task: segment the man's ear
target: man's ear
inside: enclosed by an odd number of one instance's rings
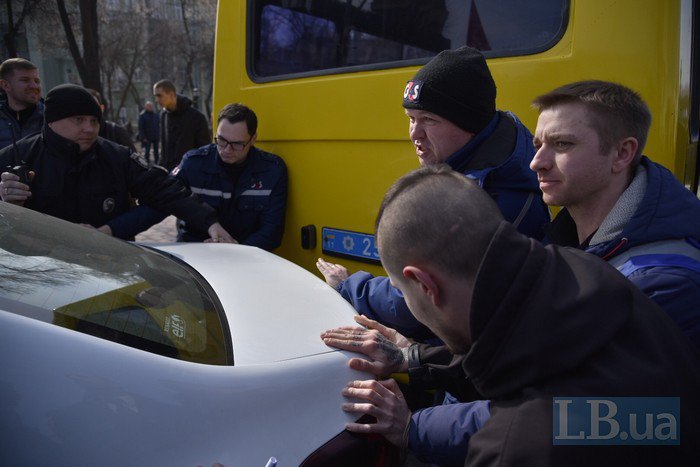
[[[629,137],[622,140],[618,143],[612,166],[613,173],[619,173],[628,169],[635,157],[639,144],[636,138],[632,137]]]
[[[440,288],[436,279],[433,274],[422,268],[415,266],[405,266],[402,272],[405,279],[406,279],[412,284],[410,286],[419,287],[422,293],[432,302],[434,306],[440,306],[442,299]]]

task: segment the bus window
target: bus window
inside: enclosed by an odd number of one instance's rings
[[[249,22],[252,26],[248,40],[251,78],[258,82],[312,75],[338,73],[355,69],[376,69],[422,63],[442,50],[467,44],[483,51],[488,57],[522,55],[540,52],[554,45],[563,34],[568,16],[568,0],[536,0],[525,2],[518,0],[503,0],[496,2],[485,0],[460,1],[456,0],[417,0],[398,2],[391,0],[372,0],[352,1],[330,0],[303,2],[272,0],[253,0]]]

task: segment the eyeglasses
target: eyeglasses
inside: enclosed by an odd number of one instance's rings
[[[250,138],[247,142],[237,141],[229,141],[218,134],[214,139],[216,143],[220,150],[225,150],[227,146],[231,146],[232,150],[237,151],[243,151],[253,139],[254,135],[250,137]]]

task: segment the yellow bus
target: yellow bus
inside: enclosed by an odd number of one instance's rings
[[[700,0],[219,0],[214,71],[214,113],[230,102],[242,102],[254,109],[259,118],[258,146],[283,157],[289,168],[289,196],[284,240],[277,253],[314,272],[317,256],[344,263],[350,269],[380,273],[372,231],[381,197],[395,179],[419,165],[408,136],[408,122],[401,105],[405,85],[421,65],[442,50],[467,44],[484,51],[498,87],[497,108],[513,111],[533,131],[538,117],[529,104],[534,97],[565,83],[585,79],[617,81],[639,91],[650,107],[654,117],[646,154],[671,169],[691,190],[698,191],[698,116],[700,109],[700,47],[698,43]]]

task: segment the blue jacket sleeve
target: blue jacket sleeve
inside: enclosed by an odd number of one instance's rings
[[[286,165],[282,164],[280,166],[281,173],[279,179],[274,186],[270,195],[270,202],[268,208],[261,213],[259,228],[240,243],[246,245],[255,246],[269,251],[277,247],[281,244],[284,229],[286,213],[287,195],[288,182]]]
[[[107,223],[112,231],[112,235],[117,238],[129,240],[134,238],[138,234],[146,230],[152,226],[160,222],[169,215],[145,205],[139,205],[112,220]]]
[[[112,231],[112,235],[121,239],[131,240],[138,234],[148,229],[154,225],[164,220],[169,215],[158,210],[146,205],[138,205],[107,223],[110,227]],[[175,176],[189,187],[189,182],[184,173]]]
[[[360,271],[353,274],[340,284],[339,291],[342,297],[350,303],[359,313],[379,322],[384,325],[396,330],[404,336],[420,340],[431,339],[435,337],[429,329],[416,320],[409,310],[401,291],[391,285],[388,277],[375,277],[365,271]]]
[[[486,400],[480,400],[472,402],[444,405],[418,410],[412,414],[409,429],[408,448],[421,461],[443,466],[463,466],[467,456],[469,439],[490,419],[490,402]]]
[[[634,272],[627,278],[632,282],[643,292],[658,304],[671,318],[696,347],[700,350],[700,310],[697,306],[700,302],[700,273],[688,269],[676,267],[652,267]]]

